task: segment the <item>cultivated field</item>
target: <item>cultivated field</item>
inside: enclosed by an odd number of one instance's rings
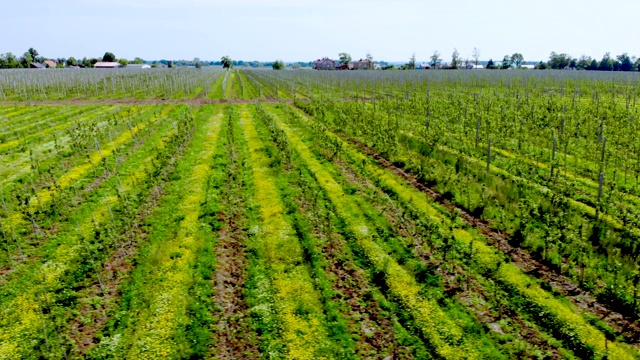
[[[639,288],[640,278],[640,120],[638,116],[639,75],[535,71],[303,71],[158,69],[152,70],[0,70],[0,359],[155,359],[159,358],[280,359],[561,359],[640,359]]]

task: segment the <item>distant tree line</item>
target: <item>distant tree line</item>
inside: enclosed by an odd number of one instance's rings
[[[640,58],[624,53],[613,58],[608,51],[600,61],[589,56],[582,55],[579,59],[565,53],[561,53],[551,52],[548,61],[541,61],[534,66],[535,69],[563,69],[580,70],[603,71],[640,71]],[[511,55],[505,55],[501,62],[495,62],[491,58],[485,65],[485,69],[504,69],[521,68],[525,63],[524,56],[520,53],[515,53]],[[450,69],[457,69],[462,62],[456,49],[454,49],[451,62],[444,67]],[[439,58],[440,54],[436,51],[431,57],[431,67],[443,60]],[[475,65],[478,65],[479,50],[474,47],[474,54]],[[474,64],[473,62],[468,59],[464,61],[465,65]]]
[[[106,62],[118,62],[123,65],[134,64],[143,64],[144,60],[138,57],[134,58],[133,60],[119,59],[111,52],[106,52],[102,58],[86,58],[78,59],[74,57],[64,58],[49,58],[41,56],[38,51],[33,48],[29,48],[22,56],[17,56],[10,52],[2,54],[0,54],[0,69],[30,68],[33,63],[42,63],[47,60],[55,60],[58,68],[71,67],[93,67],[96,63],[101,61]]]
[[[154,67],[168,67],[172,66],[200,68],[204,66],[243,67],[283,69],[287,66],[294,68],[313,67],[313,62],[298,62],[286,64],[281,60],[269,62],[233,60],[227,56],[223,57],[218,61],[203,61],[198,58],[191,60],[165,60],[145,61],[139,57],[129,60],[122,58],[118,59],[112,52],[106,52],[102,58],[86,57],[81,59],[73,57],[65,58],[48,58],[41,56],[37,50],[31,47],[21,56],[17,56],[10,52],[0,55],[0,69],[30,68],[33,63],[43,63],[46,59],[55,60],[58,67],[92,67],[98,62],[118,62],[125,66],[129,64],[148,64]],[[535,65],[534,69],[565,69],[611,71],[640,71],[640,58],[625,53],[612,57],[610,53],[606,53],[600,60],[584,55],[579,58],[575,58],[568,54],[552,52],[548,61],[540,61]],[[456,69],[479,65],[480,49],[474,48],[472,58],[463,59],[456,48],[453,52],[449,63],[441,64],[443,60],[440,53],[436,50],[430,57],[429,66],[433,68]],[[526,62],[521,52],[503,56],[502,61],[496,62],[491,59],[483,65],[487,69],[504,69],[521,68]],[[399,67],[403,70],[411,70],[417,68],[415,52],[410,58],[409,62]],[[339,63],[344,64],[351,62],[352,58],[348,53],[339,53]],[[383,70],[394,70],[399,68],[378,60]],[[367,53],[367,59],[373,60],[371,55]]]
[[[579,58],[575,58],[567,54],[552,52],[548,61],[541,61],[534,66],[535,69],[561,69],[605,71],[640,71],[640,58],[631,56],[626,53],[612,57],[610,53],[606,53],[600,61],[591,57],[584,55]],[[480,50],[474,47],[471,60],[470,58],[463,59],[457,49],[453,51],[450,62],[444,64],[440,53],[436,50],[430,57],[430,61],[427,63],[430,68],[451,69],[456,69],[478,67],[478,65],[482,65],[479,60],[480,56]],[[491,59],[482,66],[486,69],[516,69],[523,68],[526,63],[523,55],[517,52],[511,55],[505,55],[501,61],[495,61]],[[415,52],[407,63],[398,67],[382,62],[378,62],[381,66],[381,70],[412,70],[422,65],[416,63],[416,56]],[[350,60],[350,56],[346,53],[340,53],[340,62],[343,63],[348,60]]]
[[[613,57],[608,51],[600,61],[585,55],[582,56],[578,59],[564,53],[560,54],[552,52],[547,62],[539,62],[536,66],[537,69],[565,69],[565,68],[581,70],[616,71],[640,71],[640,59],[633,56],[629,56],[627,52]]]
[[[192,60],[168,60],[164,59],[151,61],[146,61],[139,57],[130,60],[122,58],[118,58],[111,52],[106,52],[101,58],[95,57],[85,57],[81,59],[73,57],[65,58],[49,58],[42,56],[34,48],[30,48],[21,56],[17,56],[10,52],[0,54],[0,69],[9,69],[30,68],[32,63],[42,63],[46,60],[55,60],[58,68],[73,67],[77,67],[91,68],[98,62],[118,62],[125,66],[129,64],[148,64],[154,67],[169,67],[169,66],[201,68],[207,66],[240,67],[267,68],[273,68],[282,69],[286,66],[282,60],[269,62],[253,61],[231,60],[228,56],[224,57],[219,61],[203,61],[197,57]],[[296,62],[287,64],[293,68],[312,67],[312,62]]]

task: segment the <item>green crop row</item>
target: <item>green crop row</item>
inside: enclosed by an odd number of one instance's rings
[[[538,284],[514,265],[505,262],[504,256],[496,253],[494,249],[468,231],[461,229],[456,229],[452,234],[456,240],[467,246],[472,245],[477,252],[477,258],[480,265],[487,269],[494,269],[496,279],[508,286],[526,299],[543,312],[556,329],[571,341],[578,342],[573,346],[585,346],[582,350],[595,356],[601,357],[606,355],[615,358],[634,358],[638,353],[625,345],[613,342],[608,342],[604,334],[588,323],[576,311],[573,307],[555,298],[547,292],[541,289]],[[425,216],[433,218],[435,222],[441,222],[446,229],[449,221],[434,205],[429,202],[424,194],[406,185],[386,170],[380,168],[373,164],[371,159],[361,154],[348,143],[341,141],[344,150],[343,154],[349,157],[354,165],[363,167],[370,176],[381,186],[394,194],[402,203],[409,204],[421,210]]]

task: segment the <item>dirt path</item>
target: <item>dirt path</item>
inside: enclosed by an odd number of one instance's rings
[[[245,186],[241,168],[246,160],[242,155],[239,143],[234,132],[234,124],[229,122],[226,129],[230,142],[225,145],[228,162],[225,169],[226,175],[225,182],[227,186],[223,188],[220,200],[223,207],[218,214],[218,220],[221,226],[215,248],[216,265],[212,285],[215,290],[216,315],[219,319],[215,336],[215,353],[210,356],[220,359],[258,359],[259,355],[258,337],[252,329],[249,312],[249,308],[244,295],[246,290],[245,282],[248,275],[246,266],[247,258],[247,250],[246,245],[249,240],[245,231],[248,227],[249,220],[246,216],[247,206],[243,192]]]
[[[58,105],[158,105],[181,104],[197,106],[212,104],[243,104],[260,102],[273,104],[284,103],[293,103],[292,99],[234,99],[211,99],[197,98],[195,99],[111,99],[95,100],[77,99],[63,100],[41,101],[0,101],[0,107],[5,106],[29,106]]]

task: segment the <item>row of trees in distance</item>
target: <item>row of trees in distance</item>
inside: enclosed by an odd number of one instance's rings
[[[107,52],[100,58],[94,58],[96,57],[78,59],[74,57],[64,58],[48,58],[40,55],[38,51],[31,46],[22,56],[17,56],[10,52],[0,54],[0,69],[30,68],[32,63],[42,63],[46,60],[55,60],[59,68],[80,66],[81,67],[93,67],[96,63],[101,61],[106,62],[118,62],[125,66],[131,63],[136,64],[140,64],[144,63],[143,59],[137,57],[133,60],[129,60],[122,58],[118,59],[112,52]]]
[[[625,53],[612,57],[608,51],[600,61],[587,55],[583,55],[579,58],[575,58],[565,53],[561,53],[551,52],[548,62],[541,61],[536,64],[534,68],[542,70],[547,69],[566,69],[587,70],[610,71],[640,71],[640,58]],[[433,68],[442,65],[442,68],[449,69],[458,69],[463,66],[472,65],[479,65],[480,49],[474,48],[472,55],[472,59],[467,58],[463,60],[458,51],[454,49],[449,63],[442,64],[443,60],[440,53],[436,51],[431,55],[429,65]],[[501,61],[496,62],[491,59],[483,65],[488,69],[505,69],[520,68],[526,63],[523,55],[517,52],[511,55],[505,55]],[[416,65],[415,52],[408,62],[399,69],[415,69]]]
[[[218,61],[203,61],[198,58],[191,60],[176,60],[172,61],[164,60],[146,62],[140,57],[130,60],[122,58],[118,59],[112,52],[106,52],[102,58],[87,58],[77,59],[73,57],[52,59],[57,61],[57,67],[93,67],[98,61],[113,62],[118,62],[123,65],[148,63],[154,66],[192,66],[199,68],[204,66],[243,67],[252,67],[256,68],[269,67],[278,70],[284,69],[287,65],[281,60],[270,62],[233,60],[228,56],[224,56]],[[625,53],[612,57],[610,53],[606,53],[600,61],[589,56],[583,55],[579,58],[575,58],[568,54],[552,52],[548,61],[540,61],[535,65],[535,69],[566,69],[612,71],[640,71],[640,58]],[[456,69],[465,68],[471,65],[480,65],[480,49],[473,48],[472,57],[463,59],[457,49],[454,48],[450,62],[443,63],[440,52],[436,51],[430,56],[428,64],[432,68]],[[9,52],[0,55],[0,69],[29,68],[33,62],[41,63],[47,59],[39,54],[37,50],[31,47],[20,58]],[[526,63],[524,57],[521,53],[517,52],[511,55],[505,55],[502,60],[497,62],[492,59],[481,64],[488,69],[505,69],[520,68]],[[383,61],[378,62],[383,70],[392,70],[396,69],[409,70],[415,69],[417,65],[415,52],[408,62],[398,68]],[[349,53],[343,52],[337,55],[339,64],[347,64],[353,60]],[[312,62],[297,62],[288,64],[292,68],[312,67]],[[365,57],[368,61],[373,61],[372,53],[367,53]]]
[[[118,62],[124,66],[131,64],[149,64],[153,67],[166,67],[171,65],[181,67],[193,67],[200,68],[204,66],[222,66],[226,68],[235,66],[242,67],[252,67],[256,68],[269,67],[276,69],[284,69],[287,65],[281,60],[269,62],[233,60],[226,56],[219,61],[203,61],[197,57],[192,60],[163,60],[145,61],[139,57],[129,60],[122,58],[118,58],[111,52],[107,52],[100,58],[93,57],[89,58],[85,57],[81,59],[73,57],[65,58],[48,58],[40,55],[38,51],[34,48],[30,48],[21,56],[17,56],[10,52],[0,54],[0,69],[11,69],[30,68],[33,62],[42,63],[46,60],[56,60],[58,68],[72,67],[76,66],[90,68],[100,61],[107,62]],[[312,67],[312,62],[297,62],[289,64],[292,68]]]

